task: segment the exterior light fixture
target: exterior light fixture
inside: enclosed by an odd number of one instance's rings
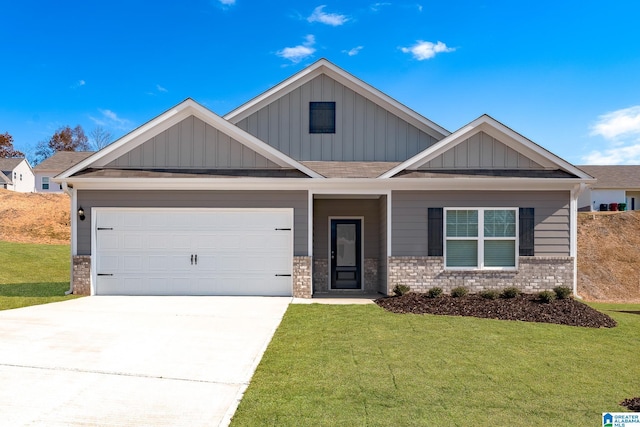
[[[78,215],[80,220],[83,221],[85,220],[85,213],[83,208],[81,207],[79,207],[78,211]]]

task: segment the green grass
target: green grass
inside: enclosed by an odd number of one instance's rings
[[[625,411],[619,404],[624,398],[639,396],[640,315],[621,313],[613,310],[640,310],[640,305],[593,305],[617,319],[619,326],[612,329],[591,329],[556,325],[444,316],[391,314],[375,306],[335,306],[315,305],[291,305],[267,350],[233,419],[232,426],[337,426],[577,426],[600,425],[602,411]]]
[[[10,309],[65,300],[76,296],[65,296],[64,293],[69,289],[70,271],[70,249],[68,245],[44,245],[13,243],[0,241],[0,310]]]

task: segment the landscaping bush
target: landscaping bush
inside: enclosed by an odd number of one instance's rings
[[[558,299],[565,299],[571,297],[572,293],[573,292],[571,288],[564,286],[557,286],[552,290],[556,293],[555,294]]]
[[[551,291],[546,290],[538,293],[538,300],[544,303],[549,303],[556,299],[556,295],[555,293]]]
[[[394,294],[397,296],[401,296],[409,292],[410,291],[410,287],[406,285],[396,285],[393,289]]]
[[[467,295],[469,293],[468,288],[460,286],[462,287],[457,287],[452,289],[451,292],[451,296],[455,298],[463,297]]]
[[[494,300],[498,298],[499,296],[499,292],[496,290],[485,290],[480,293],[480,295],[481,297],[487,299]]]
[[[427,291],[427,297],[430,298],[437,298],[441,296],[443,294],[443,290],[441,288],[437,287],[433,287]]]
[[[500,295],[503,299],[504,298],[508,299],[517,297],[521,293],[520,289],[519,289],[515,287],[508,287],[503,290]]]

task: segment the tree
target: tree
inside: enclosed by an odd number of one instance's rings
[[[14,149],[13,142],[13,137],[7,132],[3,133],[5,134],[0,134],[0,158],[8,158],[25,157],[24,153],[20,151]]]
[[[97,126],[90,132],[90,136],[93,142],[93,148],[99,150],[110,144],[113,138],[112,134],[107,130],[101,126]]]
[[[58,151],[88,151],[89,149],[88,139],[80,125],[75,126],[72,130],[70,126],[65,126],[58,129],[48,141],[45,140],[38,142],[35,155],[36,157],[36,164],[41,162]]]

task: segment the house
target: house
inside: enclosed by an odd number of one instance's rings
[[[580,195],[578,207],[582,211],[596,211],[603,210],[601,205],[606,205],[608,211],[610,204],[614,203],[618,204],[625,203],[625,210],[640,210],[640,165],[580,165],[580,169],[597,179],[598,181]]]
[[[594,180],[591,176],[485,114],[452,133],[326,60],[322,59],[222,117],[189,98],[54,178],[72,195],[72,291],[81,294],[282,295],[308,298],[326,295],[391,294],[395,285],[404,284],[416,291],[466,286],[473,291],[514,286],[530,292],[562,285],[575,288],[576,281],[577,203],[579,193]]]
[[[63,193],[62,184],[53,182],[52,178],[74,165],[80,161],[85,159],[94,152],[57,151],[53,155],[34,167],[33,169],[35,176],[35,192],[58,193]]]
[[[18,192],[34,192],[34,173],[28,161],[24,158],[0,158],[0,188]]]

